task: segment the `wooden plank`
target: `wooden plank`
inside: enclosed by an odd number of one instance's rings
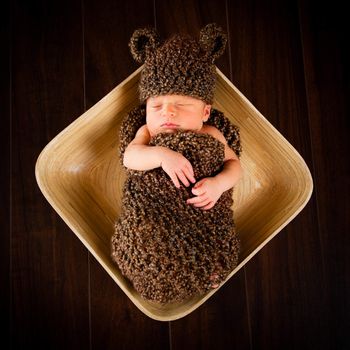
[[[126,1],[125,2],[104,0],[98,1],[87,0],[84,4],[85,60],[86,107],[89,108],[137,69],[140,66],[132,58],[128,45],[131,36],[136,29],[148,26],[154,27],[154,17],[153,0],[144,1],[140,0]]]
[[[1,130],[0,145],[2,157],[2,165],[0,171],[0,198],[1,202],[0,221],[0,286],[0,321],[3,326],[3,332],[6,336],[5,344],[9,340],[10,328],[10,278],[9,274],[10,268],[10,188],[11,181],[10,138],[11,131],[10,86],[10,6],[7,2],[1,12],[0,31],[0,38],[2,45],[2,54],[0,58],[0,113],[2,125]]]
[[[229,22],[231,33],[231,49],[233,81],[238,87],[267,119],[284,135],[299,152],[312,170],[312,163],[305,91],[297,3],[290,1],[272,1],[267,2],[249,1],[237,1],[229,3]],[[253,259],[248,264],[246,269],[247,281],[247,292],[252,339],[252,348],[315,348],[322,345],[326,324],[323,320],[324,315],[323,306],[322,278],[318,278],[321,261],[319,254],[320,244],[318,237],[315,199],[312,200],[298,217],[291,223]]]
[[[169,330],[168,323],[155,321],[143,314],[129,299],[110,277],[106,273],[99,263],[92,258],[90,259],[91,273],[91,314],[92,336],[92,349],[99,349],[146,349],[169,349]]]
[[[308,100],[309,119],[312,150],[315,178],[315,196],[317,200],[317,209],[319,228],[318,234],[321,248],[319,253],[321,257],[320,271],[323,277],[324,315],[327,326],[324,346],[340,349],[345,349],[350,347],[348,332],[350,321],[350,304],[349,300],[350,286],[350,241],[349,234],[350,230],[349,169],[348,153],[350,144],[348,135],[349,125],[348,119],[349,115],[348,99],[350,95],[349,80],[349,56],[347,30],[347,12],[345,6],[337,2],[330,7],[323,3],[315,5],[312,1],[299,1],[305,72],[306,89]]]
[[[245,294],[244,270],[241,271],[200,308],[184,318],[171,323],[171,339],[172,349],[193,349],[234,348],[238,346],[242,349],[249,348],[249,334]],[[226,1],[158,1],[156,5],[156,17],[157,29],[162,38],[165,39],[177,32],[187,33],[198,38],[200,29],[209,23],[215,22],[227,31]],[[228,47],[225,53],[216,63],[219,68],[226,76],[230,78],[230,60]]]
[[[176,33],[181,33],[188,34],[198,39],[200,29],[206,25],[215,22],[225,30],[227,31],[226,2],[222,0],[215,2],[209,0],[203,1],[197,1],[193,0],[189,1],[183,0],[179,0],[173,1],[168,0],[156,2],[155,15],[156,13],[156,28],[162,39],[166,39]],[[216,65],[223,71],[226,76],[230,75],[228,47],[226,49],[226,53],[216,61]]]
[[[134,30],[146,26],[154,26],[154,9],[152,0],[145,1],[144,0],[119,2],[109,1],[85,1],[84,6],[85,57],[86,102],[89,108],[138,68],[138,64],[134,62],[128,47],[129,40]],[[169,345],[168,324],[155,321],[142,314],[94,259],[90,257],[91,295],[92,348],[114,349],[117,347],[123,349],[167,349]]]
[[[171,339],[172,349],[222,349],[231,348],[250,349],[247,306],[245,298],[245,290],[244,269],[242,269],[211,298],[199,308],[184,318],[171,322]]]
[[[12,186],[11,279],[12,295],[11,312],[11,335],[13,348],[35,347],[60,348],[76,348],[85,349],[89,347],[88,280],[87,252],[82,245],[45,200],[36,183],[34,172],[36,159],[43,148],[49,141],[83,111],[83,83],[81,10],[80,1],[34,2],[14,1],[12,7]]]

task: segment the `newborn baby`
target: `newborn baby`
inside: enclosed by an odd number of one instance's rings
[[[239,159],[240,147],[238,128],[234,126],[219,112],[211,108],[216,78],[214,60],[222,54],[226,43],[226,36],[217,25],[208,25],[201,31],[199,42],[188,37],[175,36],[161,45],[155,32],[147,29],[135,31],[130,42],[131,51],[136,61],[144,63],[139,86],[141,106],[133,110],[125,119],[120,132],[120,157],[127,171],[127,179],[124,186],[122,212],[115,226],[115,232],[112,238],[112,258],[137,291],[146,299],[162,303],[180,301],[197,294],[202,294],[213,288],[217,288],[237,264],[239,246],[234,227],[232,208],[232,189],[240,179],[242,171]]]

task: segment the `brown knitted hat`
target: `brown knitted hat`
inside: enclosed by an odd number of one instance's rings
[[[223,30],[215,24],[209,24],[200,31],[199,41],[187,36],[178,34],[161,44],[158,35],[154,29],[139,29],[134,32],[130,40],[129,46],[134,59],[138,62],[144,64],[139,85],[140,100],[143,104],[149,97],[170,94],[176,94],[190,96],[200,99],[211,105],[213,101],[216,78],[215,66],[214,61],[224,52],[227,40],[227,37]]]

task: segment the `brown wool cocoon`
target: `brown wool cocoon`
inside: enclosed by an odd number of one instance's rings
[[[137,171],[126,169],[127,177],[123,191],[122,213],[115,225],[115,232],[111,240],[112,258],[118,265],[124,276],[130,280],[137,292],[146,299],[161,303],[181,301],[196,294],[203,294],[211,288],[210,278],[214,273],[218,275],[217,282],[222,282],[238,263],[239,243],[235,230],[232,208],[232,190],[225,192],[211,210],[206,212],[185,203],[191,196],[191,188],[183,187],[176,189],[169,177],[160,167],[149,171]],[[191,162],[197,180],[214,175],[222,169],[224,154],[224,145],[210,135],[184,131],[171,134],[160,134],[151,139],[151,145],[160,145],[181,153]],[[139,127],[145,123],[145,107],[139,107],[131,111],[122,124],[120,135],[120,157],[122,158],[126,147],[133,138]],[[241,150],[238,128],[234,126],[219,111],[213,110],[208,122],[223,132],[231,148],[239,155]]]

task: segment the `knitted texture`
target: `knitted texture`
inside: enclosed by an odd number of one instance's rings
[[[191,205],[186,204],[186,200],[192,196],[190,187],[181,186],[178,190],[168,176],[160,167],[149,171],[137,171],[126,169],[127,175],[123,190],[122,212],[115,225],[115,231],[111,240],[112,258],[118,265],[123,275],[129,279],[137,292],[145,299],[161,303],[181,301],[196,294],[202,294],[211,289],[211,276],[216,273],[218,283],[222,282],[237,265],[239,250],[239,243],[234,226],[232,207],[232,190],[224,192],[214,207],[208,211],[204,211]],[[224,156],[224,145],[208,134],[199,134],[187,131],[183,132],[159,134],[152,138],[150,144],[167,147],[182,154],[191,162],[196,180],[215,175],[222,169]],[[144,124],[145,112],[141,106],[131,112],[123,122],[120,134],[120,153],[121,159],[127,145],[133,138],[139,127]],[[221,130],[230,142],[230,146],[240,155],[241,150],[238,129],[234,126],[219,111],[214,111],[208,122]]]
[[[189,36],[178,34],[161,43],[157,34],[154,29],[140,29],[136,30],[130,40],[129,45],[132,54],[135,60],[140,63],[144,63],[139,84],[140,99],[141,103],[145,102],[149,97],[171,94],[185,95],[200,99],[211,105],[213,101],[216,78],[216,70],[214,62],[224,52],[227,40],[227,37],[223,30],[215,24],[209,24],[200,31],[199,41]]]

